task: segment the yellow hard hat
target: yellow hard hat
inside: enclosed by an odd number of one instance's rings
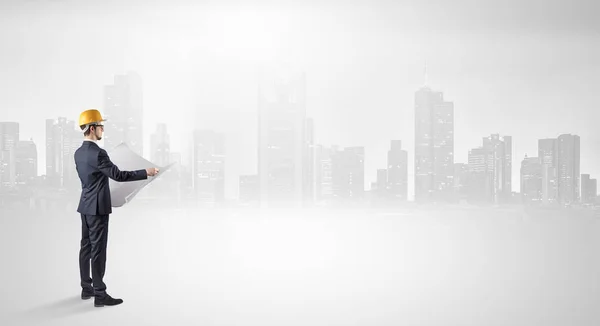
[[[88,129],[90,125],[96,125],[107,120],[103,119],[101,114],[98,110],[94,109],[90,109],[85,111],[84,111],[80,114],[79,119],[79,126],[83,128],[83,127],[87,127],[84,130],[84,131]]]

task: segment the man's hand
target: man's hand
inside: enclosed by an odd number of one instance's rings
[[[158,168],[147,168],[146,171],[148,176],[156,176],[154,175],[158,174],[159,170]]]

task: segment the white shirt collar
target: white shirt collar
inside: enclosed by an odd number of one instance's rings
[[[84,141],[87,141],[97,143],[97,141],[95,140],[84,138]]]

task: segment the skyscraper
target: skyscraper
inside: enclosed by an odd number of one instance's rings
[[[19,124],[16,122],[0,122],[0,187],[11,187],[15,185],[16,179],[16,154],[19,137]]]
[[[512,137],[508,136],[504,136],[500,138],[499,134],[494,134],[483,138],[483,148],[488,152],[488,162],[487,166],[490,173],[491,179],[490,185],[491,187],[492,201],[495,203],[506,203],[511,196],[512,192],[512,175],[511,171],[512,167]]]
[[[258,202],[258,175],[241,175],[239,179],[239,201],[245,203],[249,203]]]
[[[454,163],[454,177],[453,181],[454,183],[454,191],[458,200],[463,200],[468,199],[468,195],[469,169],[469,165],[464,163]]]
[[[558,163],[558,143],[556,139],[548,138],[550,139],[538,139],[538,157],[539,157],[542,170],[542,202],[546,205],[551,204],[556,202],[558,198],[558,175],[557,171]]]
[[[384,197],[388,197],[389,190],[388,189],[388,170],[386,169],[377,169],[377,178],[375,183],[372,183],[372,190],[378,197],[382,198]]]
[[[469,158],[468,195],[471,200],[480,201],[497,204],[505,203],[512,197],[512,175],[511,171],[512,167],[512,138],[508,136],[501,137],[497,134],[493,134],[487,137],[483,137],[481,147],[473,149],[469,152]]]
[[[283,71],[276,71],[268,74],[259,85],[258,116],[258,168],[260,203],[262,207],[287,206],[300,206],[303,202],[304,188],[306,184],[306,179],[305,175],[309,169],[305,169],[306,159],[306,135],[305,74],[294,74]]]
[[[390,197],[404,201],[407,200],[408,190],[408,155],[407,151],[403,150],[401,140],[391,140],[390,149],[388,152],[387,161],[387,186]],[[379,183],[379,177],[378,179],[378,185]]]
[[[161,200],[167,202],[172,203],[174,199],[181,200],[180,166],[176,165],[164,172],[162,177],[156,180],[149,185],[145,195],[154,201]],[[167,126],[163,122],[156,125],[156,131],[150,135],[150,161],[160,167],[165,167],[172,163],[175,163],[174,158],[179,160],[178,155],[172,157],[170,150],[170,137],[167,131]]]
[[[141,77],[136,73],[130,72],[126,75],[116,75],[114,78],[114,84],[105,86],[104,91],[104,115],[107,120],[105,124],[106,128],[104,136],[105,148],[109,151],[118,145],[123,142],[134,152],[143,157],[143,109],[142,86]]]
[[[304,204],[309,205],[315,201],[315,190],[316,186],[315,171],[316,166],[315,155],[316,150],[314,142],[314,122],[312,118],[308,118],[304,120],[306,125],[305,130],[304,160],[303,165],[304,173],[303,171],[304,185],[303,187],[304,191]]]
[[[332,154],[332,177],[333,195],[336,199],[353,201],[362,199],[364,196],[364,181],[365,151],[364,147],[347,147],[342,150],[335,150]]]
[[[83,135],[79,128],[76,128],[75,121],[69,120],[64,117],[60,117],[56,119],[46,119],[46,179],[51,187],[75,189],[81,185],[75,168],[74,153],[81,145],[83,140]]]
[[[170,162],[170,137],[167,131],[167,126],[163,123],[158,123],[156,130],[151,136],[150,146],[151,152],[151,157],[150,161],[159,166],[167,166]]]
[[[558,155],[557,159],[558,193],[558,197],[561,204],[572,204],[580,201],[580,136],[568,134],[563,134],[558,137],[557,141]]]
[[[415,93],[415,201],[440,200],[448,200],[451,196],[453,190],[454,160],[454,106],[452,102],[444,101],[443,93],[432,91],[429,87],[425,86]]]
[[[503,179],[500,181],[504,184],[502,185],[501,200],[504,202],[508,202],[512,196],[512,153],[513,155],[512,146],[512,136],[505,136],[501,137],[503,142],[502,147],[504,154],[502,165],[503,171]]]
[[[490,202],[492,199],[492,172],[489,166],[491,160],[489,151],[482,147],[476,148],[469,151],[468,156],[468,180],[466,184],[467,191],[466,192],[468,200],[475,202]]]
[[[35,180],[38,174],[38,170],[37,161],[38,161],[37,148],[32,139],[28,141],[19,141],[17,146],[16,153],[16,183],[19,185],[31,185]]]
[[[584,204],[596,204],[597,192],[597,179],[591,179],[589,174],[581,174],[581,178],[582,200],[580,201]]]
[[[215,203],[224,200],[225,156],[225,142],[224,135],[210,130],[195,130],[193,142],[193,187],[196,200],[206,203]]]
[[[536,157],[528,157],[526,155],[521,164],[520,175],[520,191],[523,204],[539,204],[542,200],[542,166],[540,158]]]
[[[332,154],[334,149],[322,146],[323,145],[316,145],[316,166],[315,170],[316,178],[316,200],[322,203],[331,200],[333,193],[332,168]]]

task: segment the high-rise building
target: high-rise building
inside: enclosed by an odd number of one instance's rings
[[[163,123],[159,123],[156,130],[151,136],[150,146],[151,152],[151,157],[150,161],[159,166],[167,166],[170,162],[170,136],[167,132],[167,126]]]
[[[316,178],[316,189],[315,187],[316,195],[316,200],[319,202],[326,202],[331,200],[333,193],[332,168],[332,148],[328,148],[321,145],[316,145],[316,166],[315,170]]]
[[[512,194],[512,137],[508,136],[504,136],[500,138],[499,134],[494,134],[483,138],[483,148],[488,152],[488,171],[491,172],[491,187],[492,201],[495,203],[505,203],[508,201]]]
[[[508,202],[512,195],[512,175],[511,171],[512,167],[512,138],[508,136],[501,137],[497,134],[493,134],[487,137],[483,137],[482,146],[469,152],[469,158],[468,195],[471,200],[482,201],[496,204]]]
[[[258,179],[258,175],[241,175],[239,181],[239,196],[240,202],[246,203],[257,202],[259,198]]]
[[[105,148],[109,151],[118,145],[123,142],[134,152],[143,157],[143,101],[141,77],[136,73],[130,72],[126,75],[116,75],[114,78],[114,84],[105,86],[104,89],[104,115],[107,120],[105,124],[106,127],[104,137]]]
[[[526,155],[521,164],[520,175],[520,191],[523,204],[539,204],[542,200],[542,166],[540,158],[536,157],[528,157]]]
[[[377,178],[375,183],[372,183],[372,186],[371,191],[379,197],[387,197],[389,193],[388,180],[388,170],[386,169],[377,169]]]
[[[305,75],[277,71],[268,75],[259,85],[258,118],[258,172],[260,195],[260,203],[262,207],[272,207],[281,206],[296,207],[302,205],[305,185],[307,179],[305,175],[309,169],[305,169],[307,147],[306,128],[306,114]]]
[[[316,162],[315,158],[316,150],[314,142],[314,122],[312,118],[307,118],[305,121],[306,125],[305,130],[304,161],[303,165],[304,173],[303,171],[304,184],[303,188],[304,192],[304,201],[305,205],[310,205],[314,202],[316,195],[316,180],[315,176]]]
[[[16,148],[17,144],[19,140],[19,123],[15,122],[0,122],[0,150],[8,150]]]
[[[150,184],[145,192],[145,196],[151,198],[155,202],[159,200],[169,203],[172,203],[174,199],[181,200],[181,169],[179,165],[169,167],[162,175],[163,176]],[[170,137],[167,131],[167,126],[163,123],[158,123],[155,132],[150,135],[150,162],[159,167],[165,167],[175,162],[173,158],[180,161],[179,155],[172,156],[170,150]]]
[[[479,147],[469,151],[468,156],[468,171],[469,175],[467,185],[467,196],[469,201],[482,202],[490,202],[492,197],[491,187],[492,173],[489,168],[490,154],[485,148]]]
[[[390,149],[388,152],[387,161],[387,186],[390,197],[404,201],[407,200],[408,190],[408,155],[407,151],[403,150],[401,140],[391,140]]]
[[[170,198],[176,197],[177,201],[181,201],[183,197],[184,184],[186,180],[188,180],[191,178],[184,179],[182,163],[182,157],[181,153],[174,152],[170,152],[168,161],[166,165],[173,164],[166,172],[162,177],[164,189],[157,190],[162,193],[157,193],[158,197],[159,196],[165,197],[164,193],[169,193]],[[162,180],[155,180],[155,183]]]
[[[539,157],[542,170],[542,202],[546,205],[556,203],[558,199],[558,175],[557,171],[558,163],[558,144],[557,139],[548,139],[538,139],[538,157]]]
[[[425,86],[415,93],[415,201],[440,200],[447,200],[452,197],[454,169],[454,107],[453,102],[448,102],[444,100],[442,92],[435,92]]]
[[[365,192],[364,181],[365,151],[364,147],[347,147],[342,150],[335,150],[332,154],[332,173],[333,197],[337,199],[343,199],[352,201],[364,198],[364,190]]]
[[[580,137],[576,135],[566,134],[558,136],[557,143],[558,153],[557,162],[558,192],[558,197],[561,204],[572,204],[580,201]]]
[[[591,179],[589,174],[581,174],[581,192],[582,198],[581,202],[584,204],[592,204],[590,205],[596,204],[597,192],[597,179]]]
[[[504,202],[510,202],[512,195],[512,157],[513,153],[512,146],[513,148],[512,140],[512,136],[506,135],[502,137],[502,148],[504,155],[502,163],[503,177],[500,181],[502,183],[501,194],[501,200]]]
[[[79,188],[81,183],[75,167],[74,154],[76,150],[80,147],[83,141],[83,135],[80,128],[76,127],[75,121],[69,120],[64,117],[60,117],[57,119],[46,119],[46,179],[50,187],[63,188],[74,190]]]
[[[19,124],[16,122],[0,122],[0,187],[11,187],[15,185],[17,172],[16,171],[16,154],[19,137]]]
[[[19,141],[17,146],[16,153],[16,183],[19,185],[31,185],[35,180],[37,176],[38,172],[37,161],[38,163],[37,148],[32,139],[28,141]]]
[[[454,183],[454,191],[458,200],[468,199],[469,169],[469,165],[464,163],[454,163],[454,177],[453,181]]]
[[[213,203],[224,200],[225,155],[225,139],[223,134],[208,130],[195,130],[193,142],[194,143],[193,158],[193,187],[196,199],[200,202]]]

